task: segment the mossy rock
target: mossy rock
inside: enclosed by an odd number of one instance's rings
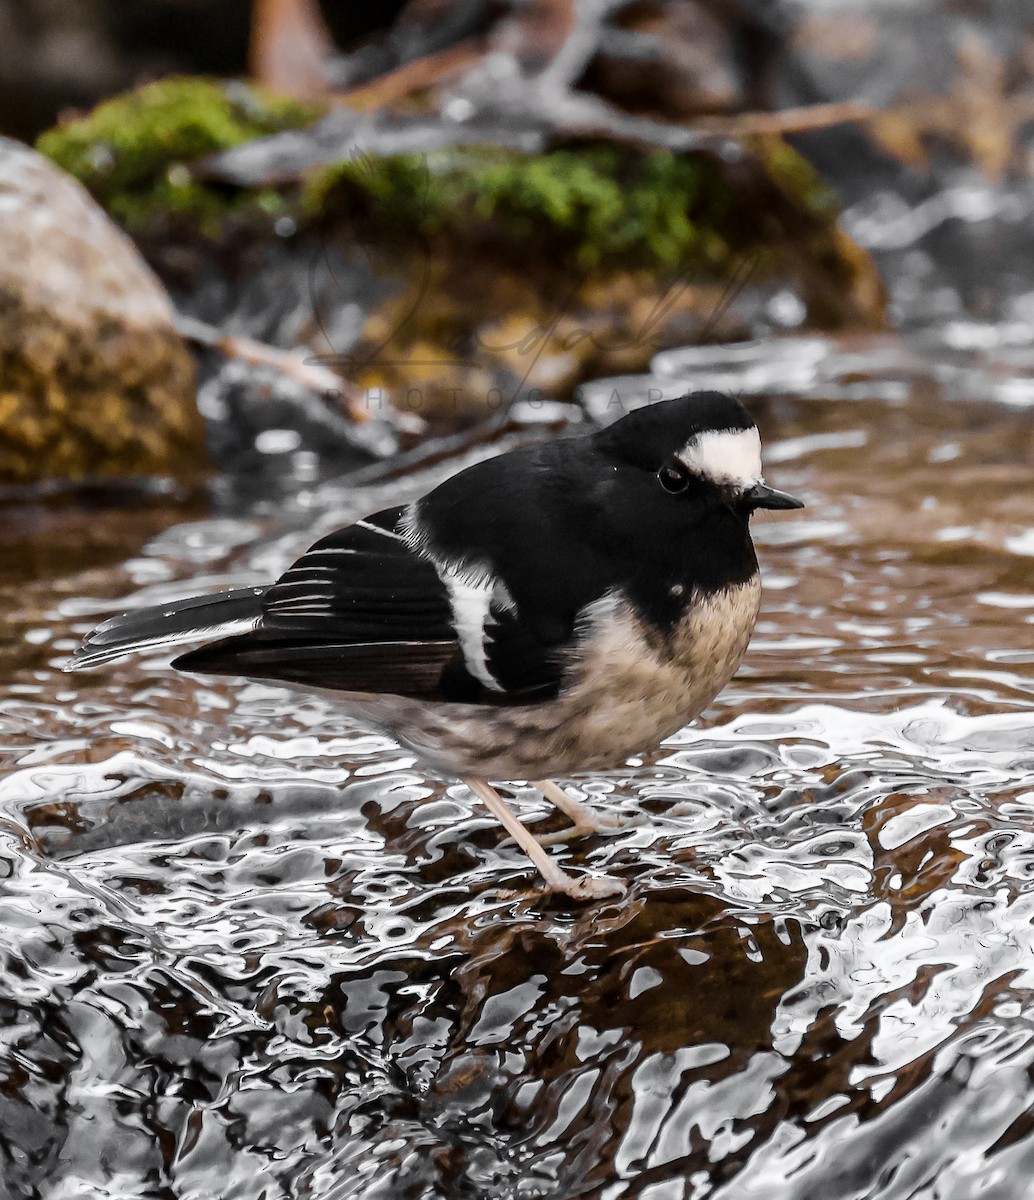
[[[626,268],[675,269],[692,266],[713,274],[728,260],[730,249],[725,239],[725,215],[734,203],[727,175],[710,155],[679,156],[669,151],[640,152],[622,146],[591,144],[530,155],[491,147],[454,147],[425,154],[378,159],[360,156],[312,173],[303,193],[304,210],[311,216],[338,214],[360,218],[385,243],[417,233],[427,238],[452,237],[474,242],[490,240],[498,251],[528,260],[529,252],[563,256],[571,266],[588,270]]]
[[[726,278],[749,258],[758,278],[815,276],[828,269],[834,292],[816,305],[815,322],[834,327],[881,324],[883,313],[871,263],[837,232],[838,200],[806,160],[777,136],[749,139],[738,162],[707,153],[680,154],[611,143],[576,143],[532,155],[489,146],[452,146],[419,154],[379,158],[360,153],[329,167],[314,169],[294,187],[246,189],[208,181],[190,169],[198,159],[266,135],[304,127],[319,115],[316,107],[273,96],[241,82],[172,77],[109,100],[84,117],[70,119],[39,137],[38,149],[80,180],[109,212],[136,234],[167,230],[170,221],[217,242],[244,218],[269,231],[279,217],[290,216],[290,228],[345,226],[386,259],[422,258],[420,239],[445,253],[491,253],[531,271],[556,265],[585,274],[643,270],[706,279]]]
[[[55,477],[78,478],[105,475],[169,474],[194,480],[206,470],[203,424],[196,410],[193,359],[174,328],[174,315],[164,288],[143,261],[133,244],[77,183],[33,151],[16,142],[0,138],[0,202],[6,217],[4,254],[0,261],[0,483],[21,483]]]
[[[210,181],[192,167],[197,159],[265,134],[308,125],[315,111],[291,101],[275,100],[243,85],[180,78],[149,85],[43,135],[38,145],[79,178],[138,238],[154,264],[184,285],[167,247],[173,230],[235,254],[242,226],[262,240],[293,229],[303,236],[298,258],[310,263],[314,239],[366,248],[379,272],[398,287],[369,313],[364,337],[345,362],[350,382],[404,400],[416,386],[426,416],[448,411],[461,422],[475,416],[484,397],[531,387],[562,398],[595,373],[641,371],[656,348],[693,341],[729,282],[750,273],[752,285],[794,291],[813,329],[875,329],[885,324],[884,288],[870,257],[839,230],[837,199],[806,160],[775,135],[744,140],[738,158],[580,140],[533,155],[491,146],[452,146],[420,154],[381,158],[358,154],[277,188],[244,189]],[[513,348],[538,328],[544,331],[532,354]],[[720,324],[716,336],[744,336],[750,329]],[[208,252],[174,258],[210,266]],[[645,311],[650,337],[640,336]]]
[[[352,354],[352,381],[429,416],[461,424],[515,394],[565,396],[588,377],[643,371],[656,350],[693,340],[721,307],[729,281],[749,275],[752,286],[793,289],[811,327],[834,330],[885,327],[884,287],[871,258],[838,228],[838,201],[809,164],[779,138],[757,138],[738,162],[597,144],[533,155],[480,147],[377,160],[360,157],[311,175],[303,196],[303,209],[323,222],[325,233],[372,246],[384,270],[399,278],[400,291],[369,318],[362,343]],[[717,337],[749,336],[750,331],[719,319],[712,332]]]
[[[36,149],[77,178],[110,214],[135,233],[177,219],[207,236],[218,237],[228,214],[268,225],[286,210],[281,192],[271,188],[248,191],[215,187],[196,179],[187,168],[194,160],[262,136],[308,125],[320,113],[316,107],[269,94],[239,81],[222,82],[201,78],[177,77],[159,81],[104,102],[87,115],[71,117],[40,136]]]

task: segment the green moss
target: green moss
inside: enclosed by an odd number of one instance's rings
[[[201,156],[241,144],[256,137],[306,125],[318,115],[316,108],[269,95],[240,82],[221,83],[198,78],[169,78],[109,100],[85,116],[68,120],[39,136],[37,149],[80,180],[109,212],[132,229],[140,230],[165,217],[185,217],[204,232],[212,233],[229,208],[272,216],[282,210],[284,200],[272,189],[237,194],[205,184],[192,176],[187,165]]]
[[[525,255],[559,250],[584,267],[639,265],[652,268],[679,268],[688,262],[712,264],[716,269],[728,259],[726,217],[733,207],[732,189],[721,164],[707,155],[679,156],[667,151],[641,153],[625,147],[594,145],[531,156],[495,148],[441,150],[425,155],[374,160],[360,156],[313,174],[304,191],[302,208],[310,214],[346,209],[372,220],[385,235],[415,232],[429,237],[448,232],[462,238],[489,232],[493,241]]]
[[[210,184],[194,176],[189,165],[198,158],[268,134],[307,125],[319,114],[313,107],[270,96],[245,84],[173,77],[105,102],[88,115],[65,122],[40,137],[37,148],[84,183],[106,209],[135,233],[164,232],[172,225],[218,240],[226,235],[230,216],[266,228],[285,211],[305,222],[328,216],[352,222],[360,235],[382,250],[411,259],[422,238],[448,238],[462,251],[489,247],[521,265],[530,261],[584,269],[692,270],[713,276],[727,273],[733,260],[749,254],[763,272],[780,268],[778,242],[790,229],[807,242],[833,228],[837,200],[805,160],[777,137],[752,140],[743,163],[730,165],[709,154],[686,154],[599,143],[566,146],[535,156],[492,147],[453,147],[423,154],[374,159],[361,155],[312,173],[299,188],[250,190]]]
[[[756,139],[750,147],[757,155],[770,179],[788,195],[792,196],[801,209],[821,222],[832,224],[839,217],[840,201],[836,192],[825,183],[812,164],[781,138],[768,137]]]

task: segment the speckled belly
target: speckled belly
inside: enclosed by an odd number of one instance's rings
[[[350,710],[389,733],[441,774],[456,776],[475,775],[495,780],[540,778],[613,768],[637,752],[651,748],[695,717],[732,678],[746,650],[760,604],[760,581],[756,575],[747,583],[696,599],[668,637],[648,633],[627,604],[617,598],[600,602],[591,613],[593,654],[576,668],[563,696],[541,704],[495,708],[457,703],[429,703],[403,698],[347,697]]]

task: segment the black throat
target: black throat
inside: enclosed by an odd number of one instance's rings
[[[670,529],[659,529],[653,539],[642,534],[640,550],[626,568],[627,574],[617,585],[630,602],[639,618],[666,637],[681,620],[690,605],[701,598],[747,583],[757,573],[758,564],[745,516],[719,506],[701,515],[699,522],[679,530],[675,537]]]

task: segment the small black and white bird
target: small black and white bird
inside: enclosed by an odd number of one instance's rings
[[[602,430],[510,452],[470,466],[408,506],[385,510],[322,538],[273,584],[184,600],[115,617],[89,634],[68,669],[95,667],[129,652],[203,640],[207,643],[173,660],[182,671],[247,677],[331,690],[352,715],[395,738],[435,772],[463,779],[529,856],[551,889],[580,899],[620,894],[625,884],[607,876],[574,876],[558,867],[488,781],[529,780],[582,831],[605,825],[550,779],[612,768],[678,730],[700,712],[731,679],[744,654],[760,607],[760,580],[748,522],[755,509],[798,509],[802,502],[763,483],[759,431],[741,403],[723,394],[703,391],[638,409]]]

